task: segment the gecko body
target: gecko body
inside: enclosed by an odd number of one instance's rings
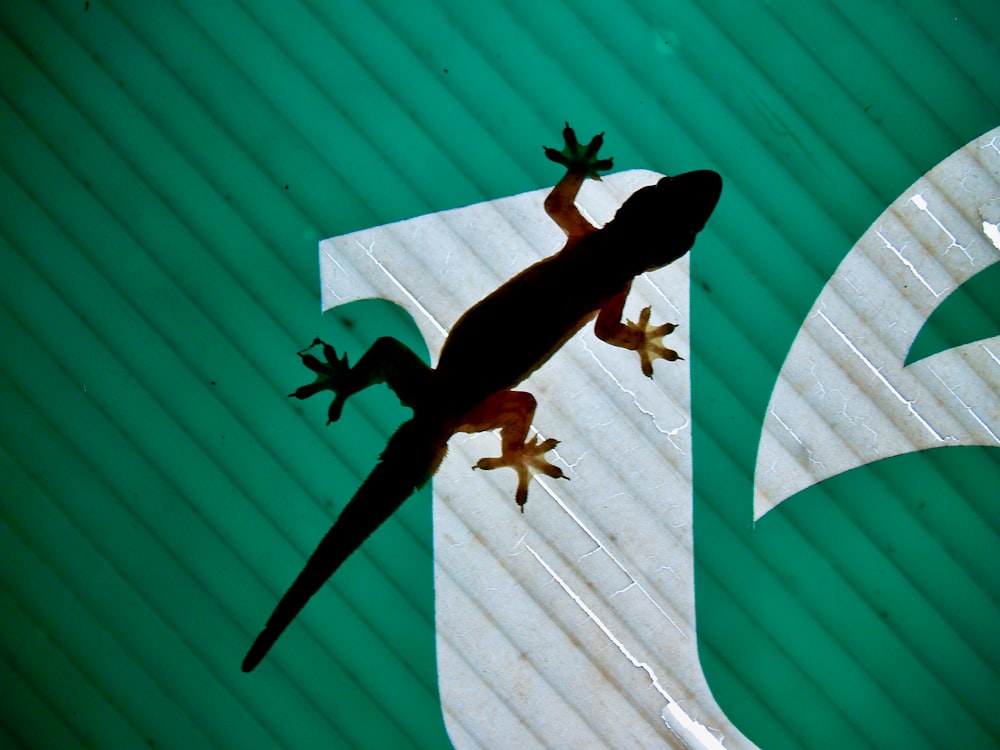
[[[360,544],[438,470],[451,435],[500,429],[501,456],[481,459],[474,469],[514,468],[519,479],[514,499],[523,511],[532,474],[561,478],[563,473],[543,457],[558,441],[527,438],[537,402],[530,393],[514,390],[587,323],[595,320],[595,334],[609,344],[638,352],[643,372],[651,378],[654,359],[676,360],[678,354],[662,345],[661,338],[674,330],[673,324],[649,326],[649,308],[643,310],[637,322],[622,320],[625,301],[635,276],[670,264],[689,250],[717,204],[723,186],[719,174],[705,169],[663,179],[632,194],[604,228],[593,227],[573,203],[584,179],[600,179],[599,172],[612,168],[612,160],[596,158],[604,139],[599,134],[583,147],[568,124],[563,132],[565,149],[544,149],[548,158],[566,167],[566,173],[545,200],[545,210],[568,236],[564,248],[521,272],[464,313],[448,334],[435,369],[429,368],[404,345],[392,338],[378,339],[353,367],[331,347],[318,340],[325,362],[304,350],[299,357],[318,377],[291,395],[304,399],[327,389],[335,394],[328,411],[329,422],[338,420],[346,398],[373,384],[386,383],[414,415],[393,434],[374,469],[338,517],[274,611],[243,661],[243,671],[252,671],[305,604]]]

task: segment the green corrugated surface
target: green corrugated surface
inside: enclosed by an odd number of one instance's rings
[[[548,185],[555,179],[538,146],[555,143],[564,119],[586,133],[603,129],[617,168],[717,169],[727,181],[723,200],[694,256],[692,292],[698,614],[703,664],[720,704],[761,747],[985,747],[998,744],[999,463],[994,449],[958,449],[908,456],[825,482],[751,528],[750,500],[757,439],[774,380],[801,322],[828,277],[865,228],[915,178],[1000,119],[1000,4],[973,2],[294,3],[10,2],[0,7],[0,243],[0,385],[1,723],[6,744],[27,747],[440,747],[446,744],[436,697],[428,494],[418,497],[338,574],[324,603],[310,606],[303,631],[269,670],[243,676],[238,664],[257,627],[404,413],[384,394],[367,395],[336,429],[323,429],[320,410],[284,398],[303,377],[293,352],[320,333],[355,356],[379,334],[414,335],[391,309],[370,305],[319,319],[315,245],[318,238]]]

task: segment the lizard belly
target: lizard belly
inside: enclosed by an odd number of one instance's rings
[[[620,290],[616,284],[610,289],[595,289],[593,284],[586,284],[555,256],[531,267],[467,311],[454,326],[444,346],[436,369],[439,383],[453,392],[475,392],[481,399],[498,390],[514,387],[542,365],[570,338],[594,317],[604,302]]]
[[[438,380],[453,397],[468,393],[469,397],[460,400],[475,402],[499,390],[513,388],[541,366],[597,312],[590,311],[567,321],[557,329],[545,327],[539,331],[536,314],[508,315],[502,323],[476,328],[466,341],[460,336],[461,347],[452,349],[452,355],[461,350],[462,357],[450,356],[446,359],[443,352],[437,370]]]

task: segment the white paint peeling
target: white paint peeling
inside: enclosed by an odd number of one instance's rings
[[[959,249],[964,253],[971,263],[976,263],[967,247],[958,242],[956,237],[945,225],[930,209],[928,203],[921,194],[916,194],[910,197],[910,202],[914,204],[919,210],[927,214],[931,221],[945,234],[949,241],[948,245],[943,252],[946,256],[953,248]]]
[[[988,238],[996,249],[1000,250],[1000,225],[983,220],[982,224],[983,234]]]

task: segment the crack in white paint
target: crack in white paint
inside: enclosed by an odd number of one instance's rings
[[[321,245],[324,254],[335,267],[342,273],[353,280],[353,277],[349,270],[339,263],[334,254],[327,250]],[[328,293],[329,297],[339,302],[343,301],[344,297],[330,284],[325,284],[324,288]]]
[[[994,441],[1000,444],[1000,437],[992,430],[990,426],[981,419],[972,406],[965,402],[959,395],[956,387],[950,384],[935,371],[932,367],[928,366],[927,370],[947,389],[949,393],[961,406]]]
[[[775,451],[768,448],[763,451],[764,457],[770,461],[762,474],[774,476],[777,472],[778,456]]]
[[[685,451],[674,443],[674,442],[671,438],[678,436],[682,432],[687,430],[690,425],[690,419],[686,418],[682,424],[672,430],[667,430],[665,433],[669,441],[682,455],[686,455]]]
[[[939,298],[943,292],[936,292],[924,276],[918,271],[916,267],[902,252],[902,248],[895,247],[881,231],[874,232],[882,241],[885,247],[891,251],[904,265],[910,272],[935,298]],[[925,208],[926,204],[920,196],[915,196],[910,200],[916,203],[916,199],[919,198]],[[942,229],[947,232],[939,223]],[[935,217],[931,216],[937,221]]]
[[[667,571],[678,583],[682,580],[676,571],[671,566],[661,565],[657,570],[657,572],[662,571]]]
[[[612,552],[599,540],[597,536],[551,487],[540,475],[535,475],[534,480],[569,517],[583,533],[587,535],[598,548],[604,552],[612,563],[632,582],[637,586],[647,600],[667,622],[671,624],[685,640],[689,637],[685,631],[638,581]]]
[[[980,344],[982,348],[987,354],[996,364],[1000,365],[1000,359],[989,347],[984,344]]]
[[[617,596],[626,592],[637,586],[637,583],[633,580],[626,586],[613,592],[611,595],[613,597]]]
[[[688,418],[678,427],[667,429],[663,428],[659,423],[656,413],[648,409],[642,405],[636,392],[626,387],[603,362],[585,340],[582,344],[584,349],[591,357],[604,374],[611,380],[620,391],[629,397],[633,405],[640,413],[649,418],[651,425],[682,455],[687,455],[684,449],[673,439],[690,424]],[[667,395],[660,389],[661,394]]]
[[[689,748],[696,750],[700,748],[715,750],[724,750],[723,744],[707,728],[690,717],[664,687],[656,675],[651,665],[635,657],[627,647],[572,588],[529,544],[524,544],[525,548],[590,620],[632,665],[646,673],[654,690],[665,699],[667,703],[662,716],[668,728]],[[677,721],[678,727],[673,726],[666,717],[667,712]]]
[[[843,281],[845,285],[850,287],[859,300],[872,309],[882,322],[882,326],[887,330],[896,326],[898,321],[892,320],[886,317],[882,311],[886,305],[884,301],[877,305],[873,303],[849,277],[845,276]],[[899,248],[900,254],[905,247],[907,243],[903,243],[903,247]],[[933,289],[930,293],[934,294]]]
[[[813,378],[817,387],[819,388],[819,395],[824,396],[828,393],[825,386],[819,377],[816,372],[817,368],[817,364],[815,360],[809,357],[807,360],[809,364],[809,373]]]
[[[374,240],[366,247],[356,239],[354,241],[366,254],[375,265],[392,283],[400,292],[432,325],[439,333],[443,337],[447,337],[447,329],[440,324],[434,317],[417,299],[409,290],[406,286],[402,284],[374,254]]]
[[[684,314],[682,310],[673,303],[671,299],[666,293],[653,279],[651,274],[644,274],[638,278],[653,291],[674,311],[675,315],[682,318]]]
[[[830,393],[837,395],[841,400],[841,407],[835,416],[842,416],[850,425],[864,429],[872,435],[870,448],[874,448],[878,441],[878,433],[860,416],[852,416],[847,410],[849,404],[849,400],[846,394],[840,389],[835,389]]]
[[[770,410],[770,415],[784,428],[793,439],[805,451],[810,462],[818,466],[825,468],[825,465],[820,461],[813,458],[813,451],[805,445],[805,444],[796,433],[792,430],[790,426],[782,420],[774,410]]]
[[[937,217],[934,213],[930,211],[927,201],[919,193],[912,196],[909,200],[921,211],[925,213],[931,220],[946,236],[949,240],[949,244],[944,250],[944,255],[947,255],[952,248],[956,248],[960,249],[973,266],[975,264],[975,260],[966,247],[959,243],[956,238]]]
[[[1000,155],[1000,147],[997,146],[997,137],[990,138],[992,139],[978,148],[984,149],[991,148]]]
[[[591,357],[602,371],[615,385],[621,392],[629,396],[633,404],[639,412],[648,417],[656,429],[663,434],[667,433],[656,422],[656,414],[640,404],[636,393],[625,386],[603,362],[584,340],[583,345],[585,350]]]
[[[836,334],[851,351],[879,381],[901,404],[905,405],[910,413],[924,429],[928,431],[937,442],[945,442],[945,438],[940,435],[924,418],[916,409],[913,401],[908,399],[884,376],[880,370],[821,309],[817,314]]]
[[[881,320],[881,324],[884,329],[888,330],[896,326],[898,321],[891,320],[883,314],[884,304],[884,300],[878,305],[874,304],[849,277],[845,277],[843,281],[848,286],[854,291],[858,298],[875,312]],[[907,243],[904,243],[900,251],[905,248]],[[915,266],[911,269],[916,273]],[[923,278],[917,273],[918,279]],[[939,296],[935,293],[931,290],[932,294]],[[904,259],[904,264],[909,262]]]

